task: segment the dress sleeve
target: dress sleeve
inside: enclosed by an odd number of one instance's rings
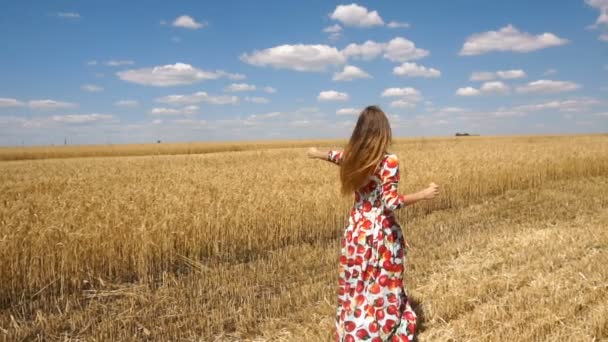
[[[340,165],[343,155],[343,151],[331,150],[330,149],[327,153],[326,159],[331,162],[336,163],[334,164]]]
[[[381,174],[382,188],[381,200],[385,208],[392,210],[400,209],[401,207],[405,206],[405,196],[398,193],[398,183],[400,179],[399,164],[396,155],[390,154],[385,160],[382,166]]]

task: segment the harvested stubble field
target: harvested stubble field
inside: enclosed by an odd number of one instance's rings
[[[20,149],[1,151],[2,159],[32,159],[53,156],[74,158],[6,161],[0,163],[0,340],[149,341],[330,341],[336,300],[339,242],[352,198],[340,198],[336,166],[305,157],[305,146],[339,147],[340,142],[317,141],[253,146],[200,148],[205,154],[172,155],[169,147],[159,154],[156,145],[148,146],[151,156],[125,156],[79,158],[75,147],[67,155],[47,149],[42,155]],[[433,181],[442,186],[441,198],[400,210],[397,216],[409,242],[406,285],[421,318],[420,341],[559,341],[608,340],[608,135],[593,136],[396,139],[391,151],[399,155],[401,170],[400,192],[411,192]],[[83,155],[112,156],[83,148]],[[115,155],[146,154],[142,145],[133,153],[122,152]],[[186,153],[184,146],[174,145],[173,153]]]

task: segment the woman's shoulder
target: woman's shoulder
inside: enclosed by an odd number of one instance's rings
[[[390,160],[391,161],[397,161],[398,159],[397,155],[394,153],[389,152],[385,152],[384,156],[383,157],[382,161],[385,162]]]

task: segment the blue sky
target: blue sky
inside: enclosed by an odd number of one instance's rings
[[[373,1],[345,2],[323,1],[210,1],[5,1],[0,15],[0,40],[2,44],[0,76],[0,145],[30,145],[63,144],[65,138],[71,144],[121,143],[273,139],[348,138],[362,107],[377,103],[389,116],[395,136],[434,136],[468,132],[486,135],[531,134],[596,133],[608,130],[608,0],[515,1],[462,0],[454,1]]]

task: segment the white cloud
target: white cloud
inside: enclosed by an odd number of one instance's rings
[[[389,88],[385,89],[381,95],[383,97],[399,97],[410,102],[419,102],[422,98],[421,93],[417,89],[410,87],[406,87],[402,88]]]
[[[86,85],[82,85],[81,88],[83,91],[92,92],[100,92],[104,90],[104,88],[100,86],[93,84],[84,84]]]
[[[41,100],[32,100],[28,102],[28,106],[33,109],[48,110],[61,109],[68,108],[72,108],[77,106],[77,104],[68,102],[58,101],[47,99]]]
[[[523,78],[527,76],[523,70],[517,69],[513,69],[511,70],[500,70],[495,72],[481,71],[477,71],[472,73],[470,77],[470,81],[487,81],[492,80],[497,78],[506,79],[512,79]]]
[[[338,24],[334,24],[334,25],[326,27],[322,30],[324,31],[322,32],[329,33],[329,39],[334,40],[335,40],[339,39],[342,35],[342,30],[343,28]]]
[[[398,108],[412,108],[416,106],[416,104],[417,103],[406,100],[400,99],[401,100],[396,100],[391,102],[390,105],[391,107]]]
[[[409,28],[410,26],[410,24],[405,22],[391,21],[387,24],[387,27],[392,28]]]
[[[547,76],[552,75],[557,73],[557,70],[552,68],[548,69],[542,74],[545,76]]]
[[[349,57],[357,58],[365,60],[372,60],[378,56],[384,51],[385,43],[379,43],[369,40],[362,44],[358,44],[352,43],[342,50],[342,52],[346,57],[351,58]]]
[[[510,87],[504,83],[500,81],[492,81],[488,82],[484,82],[480,88],[478,89],[471,87],[466,87],[457,89],[456,95],[461,96],[474,96],[490,94],[508,94],[510,91]]]
[[[235,73],[230,73],[222,70],[218,70],[215,72],[218,76],[219,77],[225,77],[231,80],[242,80],[246,78],[247,77],[243,74]]]
[[[164,87],[169,86],[191,84],[206,80],[216,79],[224,75],[222,73],[206,71],[196,68],[188,64],[180,63],[158,66],[151,68],[134,69],[117,72],[117,76],[121,79],[125,81],[143,85]]]
[[[344,64],[346,60],[345,56],[334,47],[326,45],[313,45],[298,44],[294,45],[282,45],[262,50],[256,50],[250,54],[243,54],[240,58],[243,62],[257,66],[271,66],[280,69],[289,69],[299,71],[324,71],[328,66],[332,66]]]
[[[355,66],[350,65],[346,65],[342,71],[334,73],[333,80],[336,81],[351,81],[355,79],[368,78],[372,78],[370,75],[361,69]]]
[[[480,71],[476,71],[471,73],[470,80],[473,81],[486,81],[491,80],[496,78],[496,74],[494,72]]]
[[[100,121],[106,121],[114,119],[114,115],[104,114],[93,113],[91,114],[81,114],[59,115],[51,116],[50,120],[54,122],[64,123],[71,124],[79,124],[90,123]]]
[[[93,66],[98,64],[97,60],[90,60],[85,63],[89,66]]]
[[[429,55],[429,51],[424,49],[417,48],[413,42],[402,37],[396,37],[386,43],[380,43],[369,40],[362,44],[351,43],[341,51],[344,56],[348,58],[356,58],[366,60],[371,60],[383,53],[383,57],[391,61],[402,62],[419,59]]]
[[[595,99],[591,98],[578,98],[580,99],[557,100],[542,103],[525,105],[521,105],[514,108],[514,110],[528,112],[548,110],[556,110],[560,112],[579,112],[588,111],[592,107],[600,104],[601,102]]]
[[[249,116],[249,120],[274,118],[282,115],[284,114],[280,112],[268,112],[270,113],[258,114],[253,114]]]
[[[321,91],[318,96],[317,99],[319,101],[346,101],[349,99],[349,95],[347,93],[335,91],[336,90],[330,90],[328,91]]]
[[[599,10],[600,14],[595,23],[590,28],[600,28],[605,31],[598,37],[599,40],[604,41],[608,41],[608,0],[586,0],[585,2],[590,6]]]
[[[243,99],[247,102],[249,102],[259,104],[266,104],[270,102],[270,100],[266,98],[262,97],[246,97]]]
[[[139,105],[138,101],[134,100],[120,100],[116,102],[115,101],[115,106],[123,107],[127,107],[131,108],[139,106]]]
[[[384,23],[377,11],[368,11],[368,9],[362,6],[353,3],[349,5],[338,5],[330,17],[335,20],[340,21],[343,25],[348,26],[363,27],[380,26],[384,24]]]
[[[130,60],[110,60],[105,63],[108,66],[118,66],[129,65],[133,65],[134,63],[134,61]]]
[[[77,19],[81,17],[79,13],[73,12],[59,12],[55,14],[57,17],[71,19]]]
[[[471,87],[466,87],[462,88],[458,88],[456,92],[456,95],[461,96],[476,96],[480,94],[480,92],[478,89]]]
[[[510,92],[510,87],[504,83],[500,81],[492,81],[488,82],[484,82],[481,87],[480,91],[485,94],[489,93],[502,94],[506,94]]]
[[[429,51],[424,49],[417,48],[413,42],[401,37],[397,37],[388,42],[385,48],[384,58],[385,58],[395,62],[402,62],[419,59],[425,57],[429,55]]]
[[[174,108],[167,108],[161,107],[153,108],[150,112],[151,115],[156,115],[160,116],[167,115],[192,115],[197,113],[199,108],[198,106],[194,105],[190,105],[178,109]]]
[[[210,95],[203,91],[202,91],[191,94],[185,95],[172,95],[161,97],[156,99],[157,102],[175,105],[182,105],[202,103],[203,102],[216,105],[237,104],[239,103],[239,98],[236,96],[229,96],[225,95],[219,96],[214,96]]]
[[[381,95],[383,97],[395,97],[399,98],[390,103],[390,107],[401,108],[411,108],[415,107],[418,102],[422,100],[421,93],[417,89],[410,87],[405,87],[403,88],[389,88],[385,89]]]
[[[434,78],[438,77],[442,74],[439,70],[432,68],[428,68],[424,66],[413,63],[406,62],[399,66],[393,68],[393,74],[401,76],[417,77]]]
[[[24,105],[24,103],[16,99],[12,98],[0,98],[0,107],[19,107]]]
[[[573,82],[567,81],[540,80],[539,80],[538,80],[516,88],[517,92],[522,93],[553,93],[571,91],[581,88],[581,85]]]
[[[498,71],[496,72],[497,76],[501,78],[502,79],[514,79],[523,78],[527,76],[526,74],[523,70],[517,69],[512,69],[514,70],[510,70]]]
[[[238,92],[251,91],[255,91],[257,86],[244,83],[233,83],[228,86],[224,88],[224,91],[231,92]]]
[[[494,51],[509,51],[521,53],[531,52],[532,51],[565,44],[569,41],[547,32],[538,35],[534,35],[525,32],[521,32],[512,25],[508,25],[497,31],[490,31],[474,34],[468,37],[463,46],[459,54],[465,56],[469,56],[482,54]]]
[[[262,89],[262,90],[267,93],[272,94],[272,93],[276,93],[278,91],[274,88],[269,86],[267,86]]]
[[[338,115],[358,115],[360,114],[360,110],[353,108],[342,108],[336,111],[337,116]]]
[[[178,27],[190,29],[199,29],[204,27],[208,24],[204,22],[202,23],[197,22],[195,19],[190,16],[186,15],[183,15],[178,17],[174,20],[172,24],[174,27]]]
[[[329,26],[323,29],[323,32],[328,33],[338,33],[342,31],[342,27],[338,24],[333,24],[335,25]]]

